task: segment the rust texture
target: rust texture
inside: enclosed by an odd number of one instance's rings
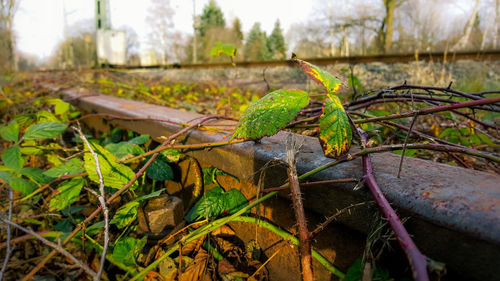
[[[407,216],[411,218],[405,225],[424,254],[447,264],[450,274],[470,280],[489,280],[500,274],[500,268],[495,265],[500,252],[500,176],[479,171],[465,169],[413,158],[405,158],[401,178],[397,178],[399,156],[391,153],[372,154],[372,158],[375,177],[383,192],[395,210],[403,217]],[[258,180],[259,170],[265,163],[276,158],[285,159],[285,139],[289,133],[281,132],[272,137],[264,138],[258,143],[248,142],[207,150],[190,152],[190,155],[207,164],[215,166],[255,185]],[[66,100],[88,113],[106,113],[130,117],[153,118],[162,118],[177,122],[189,122],[203,115],[77,90],[63,90]],[[354,183],[339,183],[341,184],[304,189],[304,203],[305,207],[322,215],[327,216],[339,209],[371,198],[368,191],[364,189],[353,191]],[[331,161],[324,157],[318,139],[297,135],[296,138],[304,143],[297,156],[297,170],[299,175]],[[168,136],[178,131],[183,127],[164,122],[113,120],[113,124],[155,137]],[[308,180],[313,181],[362,177],[361,158],[320,172]],[[354,212],[351,216],[341,219],[342,223],[366,233],[369,229],[371,215],[368,209],[363,212]],[[184,140],[187,143],[202,143],[220,141],[225,134],[197,130],[189,133]],[[287,177],[285,168],[275,167],[268,171],[264,183],[264,187],[272,187],[281,185]]]

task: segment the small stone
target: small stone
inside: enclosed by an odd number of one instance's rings
[[[145,233],[150,233],[154,235],[159,235],[167,228],[172,228],[183,221],[183,204],[180,198],[165,194],[151,199],[145,202],[138,214],[138,220],[139,222],[138,227],[140,232]]]

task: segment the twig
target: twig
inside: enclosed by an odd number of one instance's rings
[[[298,227],[298,231],[300,243],[299,247],[301,260],[302,275],[303,281],[313,281],[314,278],[312,266],[311,247],[311,239],[310,234],[307,228],[307,223],[304,210],[301,194],[295,163],[295,155],[298,148],[295,140],[292,134],[289,134],[286,141],[286,161],[288,165],[287,170],[289,183],[293,205],[295,215]]]
[[[413,127],[418,117],[418,114],[415,114],[415,116],[413,118],[405,139],[403,146],[401,157],[398,170],[397,178],[400,178],[400,174],[401,172],[405,154],[406,148],[408,141],[409,138],[412,132]]]
[[[402,224],[399,218],[381,191],[375,179],[371,162],[369,155],[363,155],[362,159],[364,179],[365,183],[374,197],[384,215],[389,222],[399,242],[409,261],[413,274],[413,278],[417,281],[428,281],[429,279],[426,268],[426,258],[421,253]],[[368,139],[366,133],[359,129],[363,139],[362,140],[366,143]]]
[[[13,222],[5,220],[1,218],[0,219],[3,223],[4,223],[19,229],[22,231],[27,233],[33,236],[40,241],[46,245],[52,247],[54,250],[59,252],[71,260],[81,268],[88,274],[94,278],[97,277],[96,273],[81,261],[79,260],[61,246],[46,239],[41,236],[35,232],[29,229],[23,227]]]
[[[368,204],[374,202],[367,201],[365,202],[364,202],[353,204],[342,209],[338,211],[329,217],[322,223],[315,228],[310,234],[312,240],[316,236],[328,225],[332,222],[338,217],[342,214],[346,212],[350,212],[351,209],[354,208]]]
[[[359,180],[360,179],[350,178],[346,178],[342,179],[328,180],[323,181],[319,181],[303,183],[299,183],[300,187],[307,187],[330,184],[341,183],[358,182]],[[266,192],[279,191],[289,189],[289,187],[287,183],[286,185],[278,187],[268,188],[262,190],[261,192],[268,193]]]
[[[9,260],[13,250],[13,247],[11,247],[11,227],[8,223],[7,226],[7,238],[6,242],[7,246],[5,258],[3,262],[2,267],[0,271],[0,280],[3,280],[3,277],[5,273],[8,263]],[[12,189],[8,183],[0,179],[1,183],[7,186],[9,195],[9,203],[8,216],[7,218],[9,222],[12,221],[13,198],[13,193]]]
[[[96,166],[96,172],[98,176],[99,180],[99,190],[98,199],[102,208],[103,212],[105,225],[104,224],[105,229],[104,234],[104,242],[100,262],[100,266],[98,271],[94,279],[96,281],[100,280],[103,270],[106,259],[106,255],[109,243],[109,211],[106,204],[104,186],[104,182],[99,161],[97,152],[95,152],[85,136],[82,132],[80,128],[74,127],[72,128],[77,131],[81,138],[85,143],[94,159]],[[80,124],[77,122],[78,126]]]

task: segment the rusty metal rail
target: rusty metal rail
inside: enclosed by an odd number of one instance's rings
[[[391,64],[394,63],[405,63],[412,62],[417,60],[439,62],[451,62],[459,60],[491,61],[500,60],[500,50],[492,50],[490,51],[452,52],[437,52],[414,54],[416,53],[406,54],[372,55],[360,56],[338,57],[316,58],[309,58],[303,59],[309,62],[318,65],[331,65],[341,63],[354,64],[378,62]],[[188,64],[171,64],[165,65],[137,66],[107,65],[112,68],[125,69],[203,69],[224,68],[230,68],[234,66],[228,62],[226,63],[210,63]],[[275,61],[250,61],[236,62],[236,66],[244,68],[253,67],[269,67],[288,66],[293,64],[292,60]]]
[[[436,260],[445,262],[451,275],[464,280],[493,280],[500,275],[498,260],[500,253],[500,176],[493,174],[446,165],[413,158],[406,158],[401,178],[396,177],[400,157],[390,153],[381,153],[372,156],[376,179],[388,199],[401,216],[410,218],[405,224],[417,245],[423,253]],[[256,185],[259,177],[259,172],[266,162],[277,158],[285,159],[285,139],[288,132],[281,132],[274,136],[264,138],[258,143],[248,142],[189,153],[203,163],[215,166]],[[67,100],[84,111],[91,113],[104,113],[137,118],[161,118],[184,123],[190,122],[202,115],[144,103],[89,92],[84,89],[60,91]],[[369,193],[365,190],[354,191],[352,182],[308,189],[304,190],[305,207],[324,216],[332,214],[335,210],[360,202],[371,199]],[[317,139],[296,134],[304,143],[297,156],[298,172],[304,173],[332,160],[324,157]],[[112,120],[115,125],[154,137],[167,136],[179,130],[181,126],[165,122]],[[351,161],[316,174],[309,180],[314,181],[348,178],[361,178],[362,170],[360,161]],[[374,209],[365,209],[341,219],[341,222],[364,233],[368,233]],[[186,143],[202,143],[220,141],[225,134],[197,130],[189,133],[185,138]],[[285,168],[273,167],[267,174],[264,183],[267,188],[280,185],[286,177]],[[102,120],[94,119],[92,125],[97,127],[104,124]],[[287,197],[286,191],[283,196]]]

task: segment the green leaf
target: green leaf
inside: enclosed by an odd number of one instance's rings
[[[481,133],[477,133],[477,135],[482,142],[489,145],[494,145],[493,141],[486,135]]]
[[[43,175],[54,178],[58,178],[65,175],[71,175],[80,173],[84,171],[83,164],[83,163],[80,159],[76,158],[73,158],[68,161],[58,166],[51,168],[43,173],[45,174]]]
[[[116,157],[101,146],[91,142],[92,149],[98,154],[98,158],[104,183],[105,186],[118,189],[122,187],[134,178],[135,174],[129,167],[118,163]],[[90,178],[94,183],[99,183],[99,178],[96,169],[96,164],[94,158],[90,152],[84,154],[84,167]],[[135,181],[131,187],[133,189],[137,187],[137,182]]]
[[[40,184],[45,184],[50,182],[53,178],[49,177],[44,174],[44,170],[40,169],[41,168],[29,167],[25,167],[20,170],[21,174]]]
[[[127,156],[132,156],[139,155],[145,152],[144,151],[144,150],[138,146],[132,143],[128,142],[122,142],[118,143],[110,143],[105,146],[105,150],[106,149],[118,158],[120,159]]]
[[[49,211],[56,211],[64,209],[69,206],[77,200],[83,187],[84,183],[84,179],[81,177],[77,177],[60,183],[57,190],[59,192],[54,196],[52,197],[49,203]]]
[[[7,183],[9,183],[12,178],[12,175],[8,172],[4,171],[0,171],[0,179]]]
[[[37,115],[36,115],[38,123],[52,122],[59,123],[60,123],[60,120],[53,114],[52,113],[45,110],[44,110],[37,112]]]
[[[24,159],[22,158],[20,149],[18,145],[14,145],[2,152],[1,158],[4,163],[4,165],[16,171],[18,171],[23,167],[24,163]]]
[[[343,280],[344,281],[360,281],[362,278],[363,273],[362,264],[362,257],[359,257],[349,268]],[[375,267],[375,272],[374,272],[371,280],[376,281],[390,281],[394,280],[394,279],[390,277],[390,274],[388,269],[384,267],[377,263]]]
[[[235,213],[244,207],[248,205],[248,201],[246,199],[240,191],[234,188],[232,188],[225,193],[226,207],[230,215],[231,214]]]
[[[182,155],[182,154],[175,149],[169,148],[170,149],[166,149],[160,152],[162,155],[166,157],[167,162],[172,163],[177,163],[180,159]]]
[[[69,110],[71,106],[70,104],[65,102],[61,100],[59,101],[61,102],[57,102],[55,107],[54,111],[56,115],[60,115],[64,114],[69,111]]]
[[[48,122],[44,123],[40,123],[32,125],[28,127],[22,139],[30,140],[34,140],[47,139],[54,138],[58,136],[67,128],[67,124],[63,124],[54,122]]]
[[[124,205],[119,208],[116,212],[111,222],[112,223],[116,224],[116,226],[120,229],[126,227],[136,219],[140,202],[135,201],[131,201]]]
[[[8,141],[10,141],[17,142],[19,137],[19,127],[18,123],[14,120],[15,121],[11,121],[7,126],[2,126],[2,128],[0,130],[0,136],[4,139]]]
[[[174,178],[174,174],[173,171],[167,162],[167,158],[161,154],[159,154],[151,164],[150,164],[146,170],[146,174],[149,178],[162,181],[166,180],[170,180]],[[150,157],[146,158],[150,160]]]
[[[235,57],[237,54],[237,50],[235,46],[231,44],[222,44],[220,41],[215,44],[217,44],[216,47],[212,48],[210,52],[210,56],[219,56],[222,54],[224,54],[231,57]]]
[[[146,143],[150,139],[150,135],[146,134],[142,135],[141,135],[129,140],[128,142],[134,144],[138,145],[142,145]]]
[[[156,197],[160,195],[163,191],[163,189],[161,189],[159,190],[146,195],[140,197],[134,200],[134,201],[141,202],[144,200],[154,197]]]
[[[330,157],[338,157],[347,152],[350,147],[352,139],[352,134],[350,124],[348,118],[342,105],[337,97],[329,95],[327,98],[323,107],[323,113],[320,118],[320,140],[325,156]]]
[[[316,82],[322,85],[327,89],[328,93],[333,93],[337,92],[340,88],[342,84],[341,80],[340,80],[329,73],[314,65],[302,60],[298,59],[293,55],[292,60],[296,61],[301,67],[303,71],[308,77],[312,79]]]
[[[14,120],[18,123],[20,127],[25,127],[30,125],[35,121],[36,117],[36,115],[34,114],[18,114],[14,116]]]
[[[235,138],[252,139],[258,139],[267,136],[271,136],[277,133],[280,129],[285,127],[287,123],[294,119],[301,109],[308,105],[309,101],[309,97],[308,93],[300,90],[288,90],[282,89],[270,93],[265,96],[256,102],[252,103],[249,107],[243,114],[235,130],[231,139]]]
[[[9,184],[13,190],[20,191],[23,195],[27,195],[33,192],[36,188],[34,183],[21,178],[12,177],[9,182]]]
[[[211,189],[204,194],[188,213],[185,217],[186,222],[191,222],[201,217],[205,218],[208,214],[209,219],[215,217],[223,213],[227,206],[226,207],[227,202],[224,195],[224,190],[220,187],[216,187]]]
[[[222,175],[229,176],[233,178],[239,182],[239,180],[237,177],[215,167],[206,167],[208,168],[203,168],[202,171],[204,179],[204,186],[216,183],[220,185],[217,181],[216,176],[218,175]]]
[[[452,128],[447,128],[441,132],[439,136],[439,138],[443,138],[446,137],[450,135],[454,135],[458,134],[458,131],[456,129]]]
[[[126,266],[136,266],[136,259],[138,255],[146,243],[147,235],[142,239],[136,239],[132,237],[126,237],[118,241],[114,246],[112,255],[114,260],[120,262]]]

